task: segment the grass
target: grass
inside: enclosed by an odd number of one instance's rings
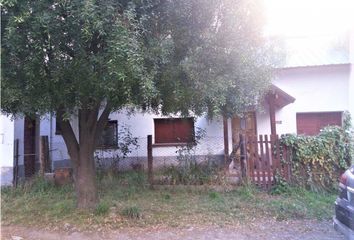
[[[335,199],[335,194],[325,193],[318,194],[299,188],[290,188],[282,194],[273,195],[260,191],[251,185],[241,186],[232,191],[217,192],[213,190],[174,187],[170,188],[152,190],[147,187],[145,175],[139,173],[129,173],[118,176],[102,177],[98,185],[99,189],[100,202],[94,211],[87,211],[75,209],[75,196],[72,186],[68,186],[59,188],[38,178],[34,179],[32,183],[21,186],[16,189],[8,188],[2,188],[1,206],[2,210],[1,218],[2,224],[19,224],[23,225],[53,227],[63,225],[67,223],[81,229],[108,228],[113,229],[127,227],[143,227],[160,225],[178,227],[193,225],[216,225],[221,226],[230,225],[240,222],[253,221],[260,218],[271,218],[279,220],[294,219],[330,219],[333,213],[333,203]]]

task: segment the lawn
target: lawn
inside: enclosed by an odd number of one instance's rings
[[[94,211],[75,210],[75,196],[72,186],[57,187],[38,178],[15,189],[9,188],[2,188],[1,205],[2,209],[1,222],[5,225],[20,225],[53,228],[64,227],[68,225],[73,226],[78,229],[115,229],[125,227],[146,227],[157,226],[184,227],[194,225],[210,225],[225,226],[271,218],[281,221],[289,219],[330,219],[333,213],[333,203],[335,199],[335,194],[325,193],[316,193],[297,188],[289,188],[281,194],[274,195],[260,190],[251,185],[241,186],[233,190],[214,190],[210,187],[197,187],[165,186],[151,189],[147,186],[145,175],[133,172],[114,176],[104,176],[98,180],[100,203]]]

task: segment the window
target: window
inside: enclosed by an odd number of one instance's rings
[[[334,125],[341,126],[342,124],[342,112],[313,112],[309,113],[297,113],[296,117],[297,125],[297,134],[315,135],[319,133],[321,129],[329,125]]]
[[[168,144],[183,143],[194,142],[194,118],[165,118],[163,119],[154,119],[155,133],[155,144]]]
[[[113,148],[117,147],[118,140],[117,127],[117,121],[115,120],[111,120],[109,121],[108,121],[102,133],[101,139],[100,139],[98,144],[98,148]]]

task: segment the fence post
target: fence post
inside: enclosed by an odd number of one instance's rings
[[[226,116],[223,116],[223,128],[224,146],[224,170],[227,171],[229,166],[227,165],[229,158],[229,147],[228,124],[228,120]]]
[[[147,147],[148,165],[148,180],[151,187],[153,184],[153,163],[152,146],[152,135],[148,135],[147,138]]]
[[[40,157],[40,173],[43,177],[45,172],[49,172],[50,171],[49,156],[49,149],[48,140],[48,136],[41,136],[40,139],[40,153],[39,151]]]
[[[247,148],[246,143],[247,145],[246,139],[246,135],[241,134],[239,135],[240,141],[240,162],[241,172],[241,176],[243,180],[247,177],[248,177],[247,166]]]
[[[13,186],[16,188],[18,184],[18,174],[19,168],[18,170],[19,153],[19,139],[15,139],[14,142],[14,160],[13,177]]]

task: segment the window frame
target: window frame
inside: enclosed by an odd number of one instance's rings
[[[108,120],[105,126],[103,132],[102,130],[101,138],[96,147],[96,149],[117,149],[118,147],[118,121],[116,120]],[[103,135],[108,128],[112,123],[114,126],[114,133],[112,142],[115,142],[112,144],[104,144],[104,142],[101,142],[104,137]]]

